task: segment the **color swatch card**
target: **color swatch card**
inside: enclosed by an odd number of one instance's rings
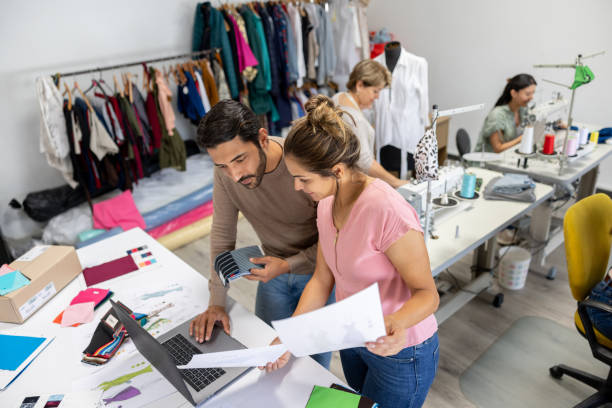
[[[258,258],[264,256],[261,250],[258,246],[250,246],[230,251],[226,251],[221,253],[215,258],[214,267],[221,280],[225,286],[228,286],[229,282],[242,276],[249,275],[252,268],[263,268],[263,265],[255,264],[250,261],[250,258]]]
[[[6,264],[3,264],[0,268],[0,276],[14,271],[11,267]]]
[[[0,275],[0,295],[4,296],[20,288],[29,284],[30,280],[19,271],[15,269],[15,271],[10,272]]]
[[[70,305],[81,303],[94,302],[95,308],[96,308],[105,300],[112,295],[111,291],[107,289],[103,289],[91,287],[81,291],[71,300]]]
[[[88,287],[120,276],[138,270],[138,266],[135,263],[131,255],[126,255],[126,256],[95,266],[83,269],[83,274],[86,284]]]
[[[47,346],[54,338],[34,337],[0,334],[0,350],[10,350],[11,352],[4,352],[0,353],[0,391],[5,389]]]

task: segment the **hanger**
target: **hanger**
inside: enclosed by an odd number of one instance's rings
[[[97,84],[96,79],[92,79],[91,84],[84,92],[86,94],[94,88]]]
[[[66,82],[64,81],[65,90],[64,93],[65,95],[67,92],[68,100],[68,109],[71,110],[72,110],[72,94]]]
[[[102,85],[106,85],[107,88],[110,93],[112,94],[114,93],[113,91],[103,78],[101,78],[97,81],[100,86],[99,87],[106,96],[106,92],[104,92],[104,87],[103,89]]]
[[[114,91],[115,95],[118,91],[120,95],[122,98],[124,95],[122,88],[119,85],[116,75],[113,75],[114,87]]]
[[[81,96],[85,102],[91,112],[94,112],[93,108],[90,103],[89,101],[79,86],[77,81],[75,81],[74,84],[74,88],[78,90]]]
[[[196,78],[194,70],[194,65],[193,61],[188,61],[182,65],[184,66],[183,67],[187,66],[186,67],[189,72],[194,80]]]
[[[183,85],[187,83],[187,79],[179,63],[176,66],[176,72],[180,81],[180,84],[178,81],[177,84]]]
[[[126,74],[127,84],[127,88],[128,98],[131,104],[132,102],[133,104],[133,98],[132,83],[131,79],[132,75],[131,71]]]
[[[143,89],[149,90],[150,77],[148,71],[146,64],[147,63],[143,63]]]

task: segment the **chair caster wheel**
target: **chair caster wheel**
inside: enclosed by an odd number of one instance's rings
[[[552,377],[556,379],[560,379],[563,375],[563,373],[561,369],[557,366],[552,366],[554,367],[550,367],[549,372]]]
[[[546,276],[547,279],[550,280],[554,280],[556,277],[557,270],[556,267],[551,267],[549,270],[547,275]]]
[[[497,308],[500,308],[503,303],[504,299],[504,295],[503,293],[499,293],[495,295],[492,302],[492,305]]]

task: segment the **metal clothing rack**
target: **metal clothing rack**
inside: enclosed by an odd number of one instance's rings
[[[145,64],[153,63],[197,56],[203,56],[221,50],[216,48],[187,53],[175,55],[157,58],[133,62],[101,67],[92,68],[78,71],[63,73],[58,73],[53,75],[58,75],[61,77],[74,76],[105,71],[118,69]]]

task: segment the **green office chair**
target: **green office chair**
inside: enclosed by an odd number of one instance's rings
[[[606,379],[561,364],[553,366],[549,370],[552,377],[559,379],[565,374],[578,380],[596,389],[598,392],[574,407],[595,407],[612,401],[612,339],[606,337],[594,327],[587,312],[587,307],[598,309],[609,313],[612,320],[612,307],[586,298],[589,294],[592,288],[604,278],[609,257],[612,240],[612,200],[606,194],[596,194],[580,201],[570,207],[567,211],[564,218],[564,235],[570,290],[578,303],[575,318],[576,329],[588,340],[593,356],[611,367]]]

